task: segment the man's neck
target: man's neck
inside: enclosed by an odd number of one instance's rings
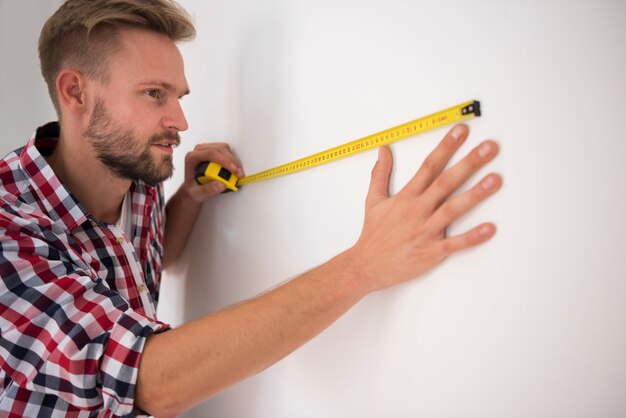
[[[90,148],[84,143],[84,139],[73,140],[64,136],[64,132],[62,132],[57,146],[51,155],[46,158],[51,167],[56,175],[81,203],[97,220],[112,224],[118,221],[124,197],[131,185],[131,181],[117,177],[101,162],[97,158]]]

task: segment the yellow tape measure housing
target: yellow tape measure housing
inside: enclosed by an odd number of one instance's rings
[[[196,169],[196,181],[200,184],[205,184],[211,181],[218,181],[222,183],[226,186],[227,190],[236,191],[238,190],[237,185],[238,177],[215,162],[203,161]]]
[[[291,162],[280,166],[238,179],[228,171],[213,162],[203,162],[196,171],[197,181],[202,184],[215,179],[225,184],[228,189],[236,191],[239,186],[288,174],[330,162],[383,145],[387,144],[474,116],[480,116],[480,101],[473,100],[462,103],[458,105],[377,133]]]

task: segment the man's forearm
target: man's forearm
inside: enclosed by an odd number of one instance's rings
[[[167,269],[182,253],[190,235],[202,205],[202,203],[186,197],[180,188],[169,200],[166,207],[166,219],[164,237],[164,247],[163,270]]]
[[[174,416],[228,387],[267,368],[299,347],[326,328],[361,299],[367,292],[360,287],[356,272],[348,267],[352,263],[347,251],[327,263],[275,289],[249,301],[203,317],[173,330],[149,337],[141,361],[136,392],[136,405],[157,416]]]

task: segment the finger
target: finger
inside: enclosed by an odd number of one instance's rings
[[[496,228],[494,224],[490,223],[484,223],[463,234],[444,239],[435,244],[434,250],[442,257],[447,257],[452,254],[484,243],[494,236],[496,232]]]
[[[226,188],[224,184],[220,182],[216,181],[211,181],[203,185],[200,185],[196,183],[190,183],[189,188],[189,193],[193,200],[200,202],[204,201],[211,196],[217,195],[223,192]]]
[[[447,201],[439,207],[427,222],[426,227],[434,236],[444,230],[451,224],[490,196],[497,192],[500,188],[502,184],[502,178],[498,175],[493,173],[484,177],[482,181],[466,192]]]
[[[452,128],[438,145],[429,155],[422,164],[415,176],[408,182],[404,189],[413,194],[420,194],[430,186],[443,170],[456,150],[460,147],[467,137],[468,133],[467,125],[459,124]]]
[[[223,192],[227,188],[224,184],[218,181],[210,181],[205,185],[201,185],[195,184],[193,189],[197,189],[191,192],[195,194],[196,198],[201,201],[211,196],[219,194]]]
[[[475,173],[498,154],[499,148],[495,141],[487,140],[476,147],[465,157],[459,162],[441,174],[424,193],[423,208],[428,211],[433,211],[437,208],[453,193],[458,189]]]
[[[230,150],[230,146],[228,143],[218,142],[214,142],[210,143],[205,143],[197,144],[194,148],[194,150],[200,150],[210,148],[216,148],[214,147],[225,148],[229,150]]]
[[[226,160],[235,160],[237,168],[241,168],[239,161],[231,150],[229,144],[225,143],[207,143],[203,144],[197,144],[192,152],[201,152],[210,153],[212,156],[216,152],[223,155]],[[221,165],[225,168],[231,170],[235,170],[234,166],[229,166],[221,164],[215,159],[210,160],[213,161]]]
[[[371,180],[367,198],[366,200],[367,204],[374,204],[380,200],[388,197],[389,180],[393,163],[390,149],[385,146],[381,146],[379,149],[378,159],[371,173]]]
[[[203,149],[191,151],[185,156],[186,174],[189,176],[195,176],[195,168],[201,163],[205,161],[210,161],[215,162],[239,177],[243,177],[245,174],[240,162],[238,160],[230,151],[222,147],[208,147]]]

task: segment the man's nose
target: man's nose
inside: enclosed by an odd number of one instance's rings
[[[179,101],[175,100],[173,105],[168,108],[168,111],[163,121],[165,128],[170,129],[174,129],[178,131],[186,131],[188,128],[188,124],[181,106]]]

